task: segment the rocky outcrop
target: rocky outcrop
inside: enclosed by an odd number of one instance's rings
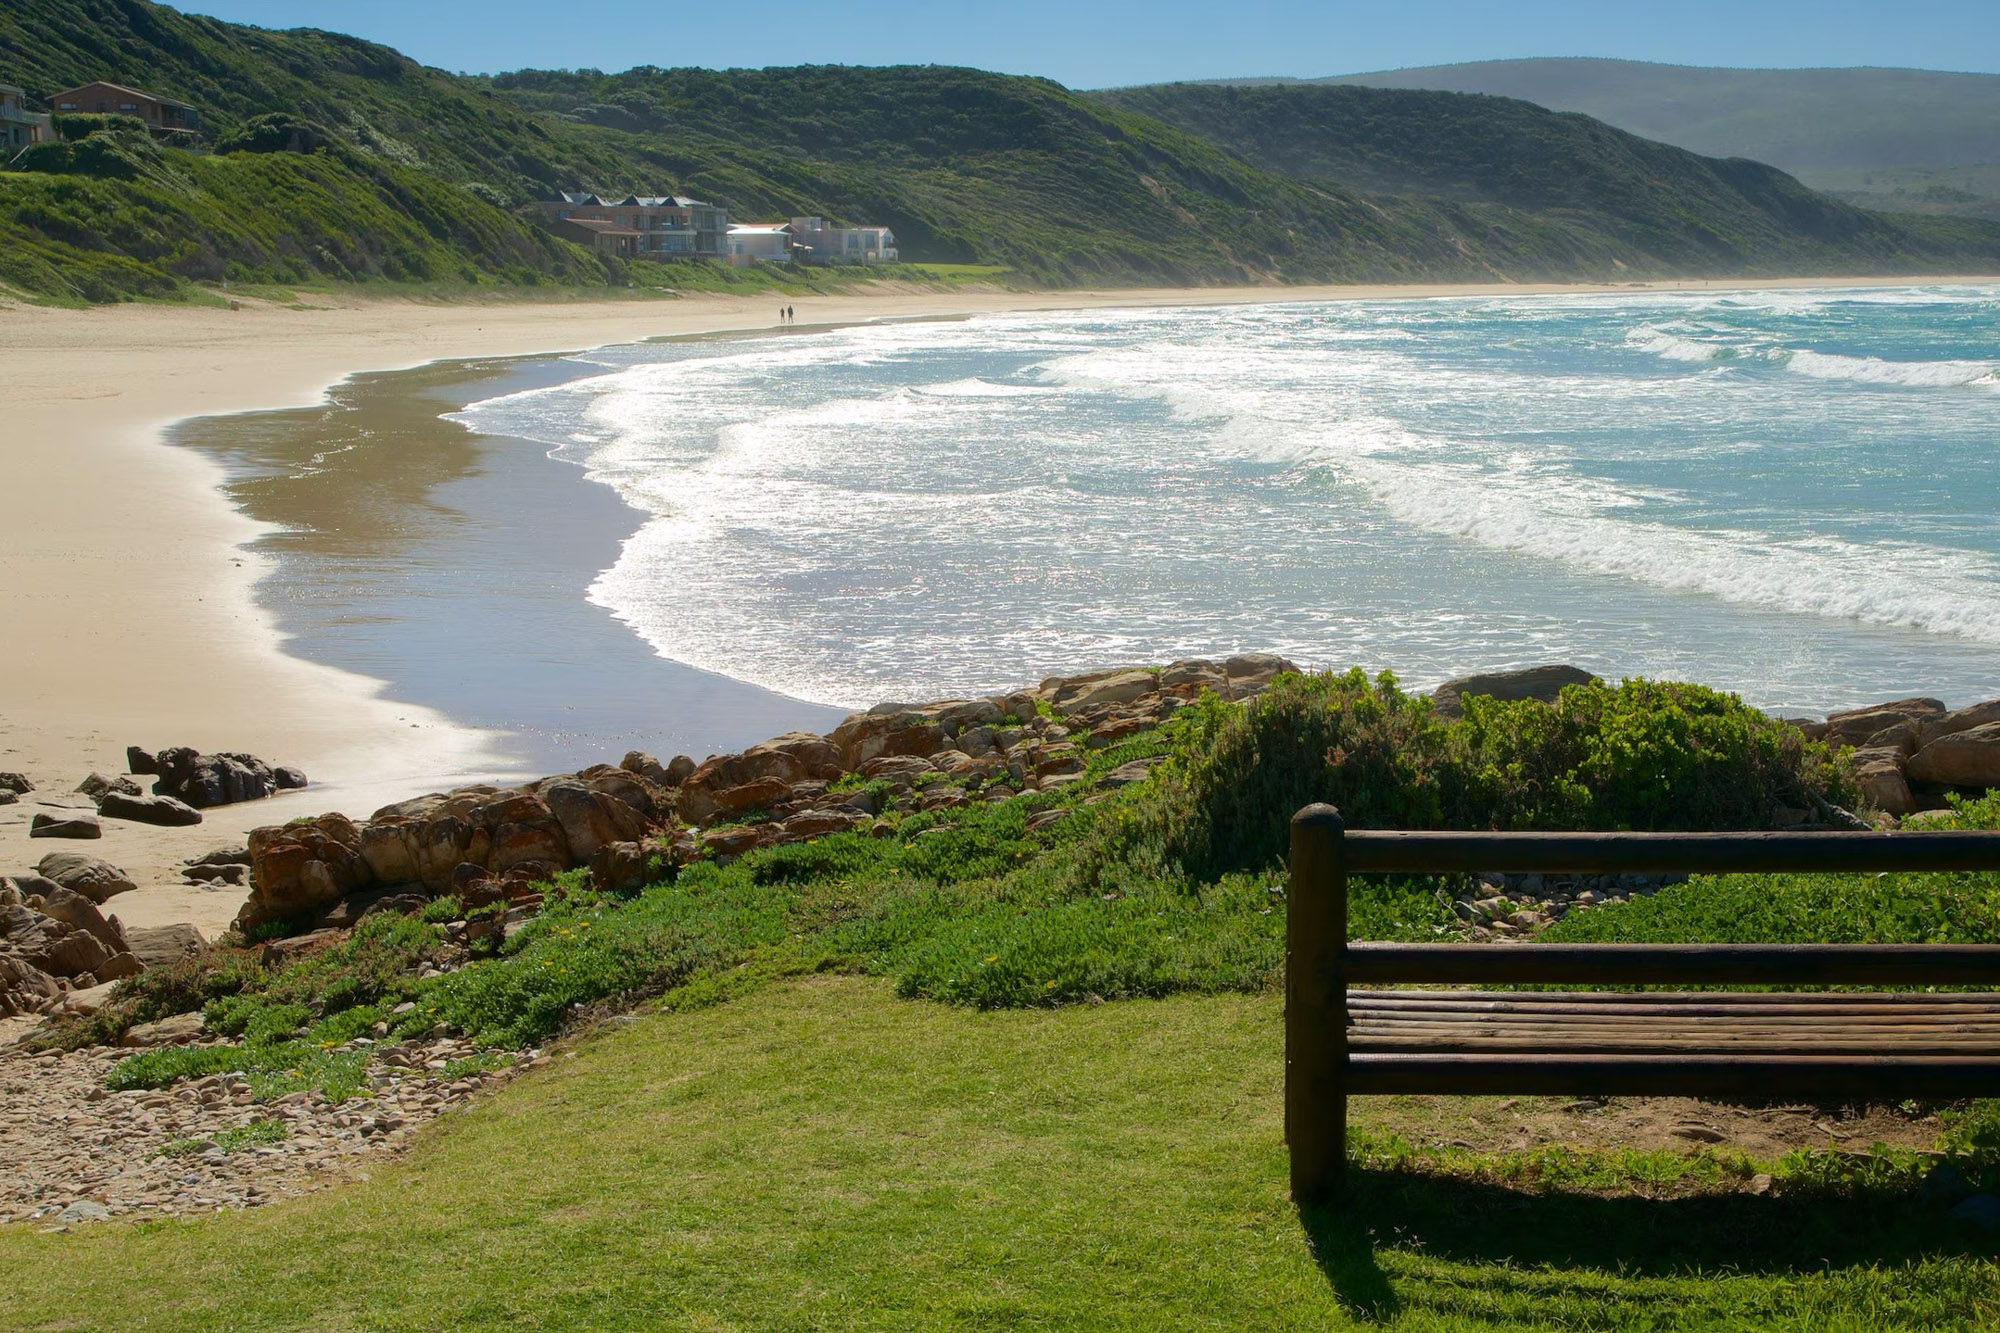
[[[1952,711],[1936,698],[1914,697],[1832,713],[1816,730],[1829,744],[1854,747],[1853,769],[1865,803],[1882,813],[1900,817],[1944,806],[1944,796],[1953,790],[1976,794],[2000,787],[2000,700],[1988,701]],[[1806,724],[1807,735],[1815,735],[1815,728]]]
[[[0,789],[20,796],[35,791],[33,783],[22,774],[11,771],[0,771]]]
[[[1910,758],[1906,770],[1910,779],[1978,790],[2000,788],[2000,720],[1942,734],[1927,743]]]
[[[120,776],[108,777],[94,771],[81,781],[74,790],[95,800],[101,799],[107,793],[115,791],[132,796],[142,795],[142,789],[128,777]]]
[[[283,921],[309,927],[313,917],[356,895],[408,892],[434,897],[492,877],[542,878],[588,861],[606,845],[635,842],[664,833],[671,827],[672,797],[666,789],[628,768],[601,765],[510,789],[481,785],[386,806],[360,825],[338,814],[253,830],[248,843],[251,893],[235,924],[245,929]]]
[[[1436,688],[1432,696],[1438,712],[1446,717],[1458,717],[1462,711],[1461,700],[1467,696],[1483,696],[1505,701],[1532,699],[1553,704],[1564,687],[1575,684],[1589,684],[1600,680],[1594,674],[1574,666],[1557,664],[1512,671],[1471,675],[1450,680]]]
[[[68,994],[134,975],[143,969],[116,918],[106,918],[90,899],[40,875],[13,878],[0,892],[0,1016],[50,1012],[61,1006]]]
[[[256,830],[249,840],[251,894],[236,923],[241,928],[345,922],[374,903],[407,894],[473,894],[518,905],[532,896],[531,885],[562,869],[587,865],[598,882],[623,891],[641,886],[661,866],[845,832],[885,833],[894,826],[876,819],[886,802],[908,809],[935,809],[1066,785],[1083,773],[1086,753],[1156,725],[1207,690],[1233,701],[1252,697],[1293,665],[1271,654],[1245,654],[1220,661],[1190,660],[1155,669],[1120,669],[1045,680],[1034,690],[917,705],[889,703],[847,717],[830,734],[792,733],[698,764],[682,755],[665,764],[646,754],[509,789],[479,786],[397,802],[359,823],[335,816]],[[1112,785],[1143,779],[1145,768],[1127,766]]]
[[[280,790],[307,786],[305,775],[295,768],[273,767],[254,755],[234,752],[202,754],[189,747],[171,747],[151,756],[135,747],[128,749],[128,764],[139,764],[131,771],[158,774],[153,787],[154,794],[175,799],[196,810],[266,798]]]

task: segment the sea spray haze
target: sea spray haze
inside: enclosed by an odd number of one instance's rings
[[[651,515],[588,594],[666,656],[806,698],[845,705],[1010,685],[1046,671],[1262,647],[1314,664],[1389,667],[1418,684],[1470,668],[1569,658],[1608,673],[1703,679],[1766,706],[1820,709],[1917,689],[1960,699],[2000,693],[2000,339],[2000,290],[1959,287],[1419,300],[994,316],[953,323],[871,325],[778,338],[632,346],[590,354],[600,374],[475,404],[459,418],[481,431],[538,440]]]

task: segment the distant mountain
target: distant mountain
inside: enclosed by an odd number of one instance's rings
[[[1748,163],[1715,163],[1521,104],[1413,93],[1351,122],[1373,124],[1366,153],[1348,152],[1274,103],[1188,110],[1169,97],[1079,95],[1046,80],[936,67],[521,72],[476,80],[421,66],[387,47],[317,30],[279,32],[192,16],[143,0],[8,0],[0,10],[0,78],[39,97],[91,79],[112,79],[194,104],[216,152],[158,146],[129,129],[31,150],[0,178],[0,283],[53,296],[97,300],[180,292],[193,280],[674,284],[676,266],[634,268],[553,237],[526,205],[562,189],[699,194],[748,219],[807,214],[893,226],[906,259],[996,263],[1040,284],[1468,280],[2000,269],[2000,226],[1871,215],[1811,194],[1780,173]],[[1278,151],[1271,136],[1293,131],[1310,140],[1310,158]],[[1321,89],[1329,107],[1367,102],[1357,90]]]
[[[1477,93],[1519,98],[1556,110],[1580,112],[1633,133],[1712,156],[1753,158],[1795,172],[1821,169],[1959,166],[2000,162],[2000,75],[1887,68],[1781,69],[1759,70],[1693,67],[1604,59],[1566,58],[1482,62],[1338,76],[1312,82]]]
[[[2000,75],[1891,68],[1725,69],[1584,58],[1556,58],[1482,62],[1347,75],[1306,82],[1480,93],[1519,98],[1556,110],[1580,112],[1636,134],[1712,156],[1746,157],[1780,166],[1812,186],[1870,206],[1931,211],[1968,211],[2000,216]]]

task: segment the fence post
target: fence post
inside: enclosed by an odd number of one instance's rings
[[[1347,1020],[1344,970],[1347,906],[1343,821],[1335,807],[1319,803],[1300,810],[1292,819],[1286,930],[1285,1083],[1285,1127],[1290,1156],[1291,1194],[1298,1203],[1322,1201],[1340,1190],[1345,1164]]]

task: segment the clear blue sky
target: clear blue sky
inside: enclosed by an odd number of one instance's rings
[[[1046,76],[1077,88],[1177,79],[1272,74],[1312,76],[1474,60],[1534,56],[1604,56],[1687,64],[1794,67],[1873,64],[2000,72],[2000,28],[1993,0],[1678,0],[1654,5],[1624,0],[1201,0],[1011,0],[985,5],[854,0],[832,4],[671,3],[653,0],[181,0],[181,9],[269,27],[312,26],[348,32],[397,47],[427,64],[474,73],[525,67],[756,66],[808,63],[942,63]]]

